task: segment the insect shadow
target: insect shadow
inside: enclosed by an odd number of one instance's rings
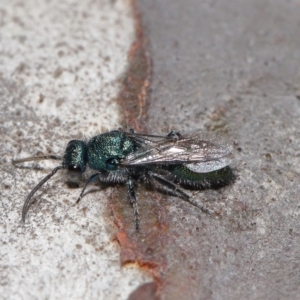
[[[49,159],[62,161],[61,165],[56,167],[34,187],[25,200],[22,211],[22,221],[25,222],[27,212],[33,201],[34,194],[53,176],[60,170],[65,169],[71,174],[76,174],[80,176],[89,169],[92,175],[87,179],[76,203],[80,201],[88,185],[97,179],[103,183],[110,184],[119,183],[126,184],[130,201],[133,207],[136,231],[140,226],[139,214],[135,190],[136,186],[139,182],[143,182],[162,192],[176,196],[190,203],[205,212],[210,213],[208,209],[191,198],[180,186],[192,189],[215,188],[227,185],[234,179],[234,174],[229,166],[232,161],[232,146],[211,134],[203,132],[197,132],[187,135],[183,135],[176,131],[171,131],[167,136],[160,136],[136,133],[132,130],[126,132],[119,130],[115,130],[92,137],[88,142],[77,140],[72,140],[68,143],[63,156],[51,155],[32,157],[14,160],[12,164],[18,164],[30,161],[36,161]]]

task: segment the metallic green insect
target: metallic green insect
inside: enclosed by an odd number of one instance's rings
[[[94,171],[86,182],[77,201],[81,199],[88,184],[97,179],[107,183],[123,183],[127,185],[129,198],[134,210],[135,228],[139,231],[139,218],[138,207],[135,192],[135,187],[138,182],[148,183],[156,189],[179,197],[205,212],[209,212],[206,208],[191,198],[180,186],[198,189],[223,186],[231,182],[234,178],[234,174],[229,166],[232,160],[232,146],[225,142],[206,133],[198,132],[188,135],[182,135],[176,131],[172,131],[166,136],[159,136],[136,133],[132,130],[125,132],[117,130],[95,136],[87,142],[79,140],[72,140],[68,143],[63,157],[54,155],[36,157],[14,160],[13,164],[17,164],[29,161],[43,160],[48,159],[61,160],[62,164],[54,169],[34,187],[26,199],[22,211],[22,219],[24,223],[26,216],[34,195],[58,170],[65,169],[71,173],[81,175],[88,169]]]

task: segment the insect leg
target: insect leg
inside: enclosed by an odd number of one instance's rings
[[[168,192],[178,197],[189,199],[189,195],[188,195],[177,186],[173,183],[161,176],[152,172],[150,172],[148,173],[149,177],[149,180],[153,182],[151,183],[155,185],[154,186],[158,184],[158,188],[160,188],[166,192]]]
[[[134,187],[134,183],[132,179],[130,177],[127,182],[128,191],[131,204],[132,204],[134,211],[135,222],[135,226],[137,231],[139,230],[139,222],[140,224],[139,215],[137,201],[136,199]]]
[[[184,192],[173,183],[162,177],[151,172],[150,175],[152,178],[156,180],[159,184],[165,188],[165,190],[169,190],[170,191],[184,200],[189,203],[200,209],[204,212],[210,214],[211,214],[211,211],[204,206],[205,205],[200,204],[192,199],[191,198],[191,197]]]
[[[76,202],[76,204],[79,203],[79,202],[82,198],[85,191],[87,187],[94,179],[100,175],[100,173],[96,173],[92,175],[91,175],[87,181],[86,182],[81,192],[79,197]]]

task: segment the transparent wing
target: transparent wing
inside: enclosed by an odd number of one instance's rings
[[[140,145],[140,149],[137,151],[129,155],[122,161],[122,165],[129,166],[160,164],[184,164],[192,171],[199,173],[205,173],[220,169],[230,164],[232,160],[231,158],[232,146],[219,137],[205,132],[198,132],[184,136],[168,137],[145,135],[130,133],[128,135],[136,140]]]
[[[199,173],[205,173],[215,171],[223,168],[231,164],[232,160],[231,156],[227,156],[227,157],[220,158],[216,160],[209,161],[196,163],[189,164],[185,164],[187,168],[194,172]]]

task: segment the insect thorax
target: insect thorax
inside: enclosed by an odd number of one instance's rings
[[[106,171],[115,170],[118,168],[119,161],[137,149],[137,144],[126,135],[122,132],[118,131],[112,131],[94,137],[88,142],[87,147],[87,155],[88,163],[91,169],[98,170],[108,170]]]

